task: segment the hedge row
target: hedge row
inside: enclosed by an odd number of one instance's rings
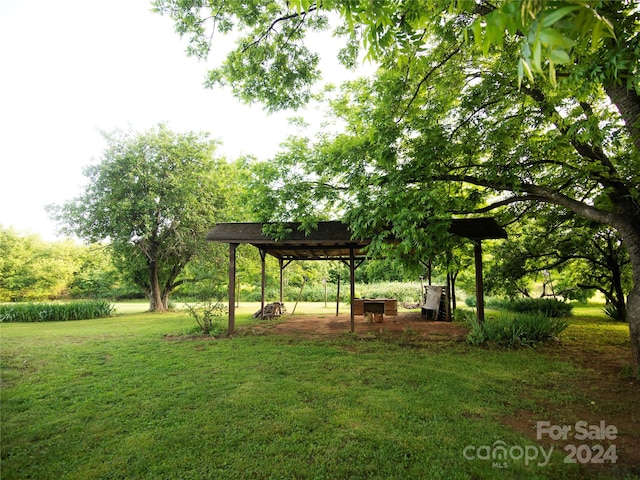
[[[82,320],[107,317],[113,314],[115,310],[114,306],[108,302],[103,300],[88,300],[84,301],[76,301],[65,303],[34,303],[0,304],[0,322],[34,322],[57,321]]]

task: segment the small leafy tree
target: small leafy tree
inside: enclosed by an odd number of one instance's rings
[[[196,321],[203,335],[217,334],[223,331],[222,325],[222,321],[227,313],[227,311],[224,306],[219,302],[213,302],[209,300],[195,305],[186,304],[190,314]]]

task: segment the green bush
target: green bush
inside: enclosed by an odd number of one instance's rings
[[[474,345],[493,344],[509,347],[531,346],[548,340],[557,339],[558,335],[568,327],[568,321],[555,317],[551,317],[541,313],[513,313],[501,312],[481,324],[467,317],[467,322],[471,328],[467,338],[467,342]]]
[[[103,300],[89,300],[87,301],[76,301],[65,303],[28,303],[6,304],[0,305],[0,322],[34,322],[57,321],[84,320],[105,317],[112,315],[115,309],[113,305]]]
[[[198,325],[200,333],[203,335],[219,335],[225,332],[224,321],[228,312],[224,305],[222,303],[209,300],[195,305],[185,304],[190,314],[196,321]]]

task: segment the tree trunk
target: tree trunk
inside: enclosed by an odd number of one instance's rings
[[[625,123],[626,128],[638,152],[640,152],[640,128],[638,124],[640,117],[640,98],[635,91],[627,90],[626,85],[606,85],[605,90],[610,99],[616,106]]]
[[[162,303],[165,310],[168,310],[169,308],[169,295],[170,295],[169,291],[166,291],[162,293]]]
[[[624,296],[624,291],[622,285],[622,273],[620,268],[617,264],[611,266],[612,277],[612,302],[616,309],[616,320],[626,321],[626,304]]]
[[[640,374],[640,282],[634,280],[634,286],[628,297],[627,308],[627,317],[629,325],[632,356],[634,360],[637,374]],[[640,271],[640,264],[635,267]]]
[[[633,286],[631,291],[628,296],[626,314],[629,325],[632,357],[635,363],[636,371],[640,374],[640,228],[636,225],[629,225],[628,228],[621,231],[625,246],[629,255],[632,270],[633,280]]]
[[[166,310],[161,293],[160,282],[159,284],[158,266],[156,260],[150,260],[149,264],[150,296],[149,294],[150,306],[150,311],[160,312],[164,312]]]

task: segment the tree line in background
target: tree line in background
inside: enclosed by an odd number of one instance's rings
[[[614,232],[594,226],[558,225],[551,228],[548,216],[511,229],[508,240],[485,243],[485,286],[489,295],[511,298],[528,297],[556,297],[585,302],[598,291],[606,301],[608,313],[613,319],[624,320],[624,301],[631,285],[631,274],[626,253]],[[113,257],[118,254],[107,244],[84,244],[70,240],[44,241],[37,235],[23,234],[12,228],[0,228],[0,302],[12,302],[91,298],[114,300],[148,299],[146,284],[135,282],[141,273],[136,262],[128,263]],[[418,302],[421,281],[426,285],[430,275],[433,284],[445,285],[448,271],[456,294],[471,298],[474,291],[473,251],[470,245],[461,244],[447,255],[432,260],[430,273],[426,263],[409,269],[402,259],[392,258],[366,261],[356,272],[357,296],[389,296],[408,302]],[[285,301],[336,301],[337,284],[341,282],[340,301],[348,301],[348,268],[339,261],[321,262],[304,261],[291,263],[284,271]],[[224,299],[227,294],[227,251],[218,245],[210,245],[202,253],[192,258],[178,278],[181,282],[172,292],[175,298],[185,300]],[[261,262],[259,252],[253,246],[241,245],[238,249],[238,302],[259,301],[261,293]],[[278,300],[279,283],[278,262],[267,256],[267,301]],[[377,283],[377,291],[366,286]]]
[[[13,302],[95,298],[116,300],[145,299],[149,297],[144,284],[137,284],[135,280],[139,273],[135,261],[128,265],[114,258],[115,252],[109,244],[84,244],[72,240],[46,241],[37,235],[21,233],[14,229],[0,227],[0,302]],[[348,282],[348,268],[340,262],[295,262],[284,270],[285,291],[289,300],[297,298],[303,285],[303,300],[323,301],[326,284],[329,301],[334,301],[338,282],[342,283],[342,301],[347,299],[349,291],[343,282]],[[222,299],[227,295],[226,279],[228,263],[226,250],[213,247],[192,259],[178,279],[183,280],[173,293],[179,299]],[[239,295],[240,301],[256,301],[260,299],[261,263],[259,252],[251,246],[243,245],[237,250]],[[417,277],[408,277],[400,263],[382,260],[368,262],[357,270],[356,279],[358,283],[413,282],[416,298],[419,290]],[[279,283],[278,262],[271,258],[267,258],[267,284],[272,300],[276,300]],[[201,233],[203,241],[206,230]]]

